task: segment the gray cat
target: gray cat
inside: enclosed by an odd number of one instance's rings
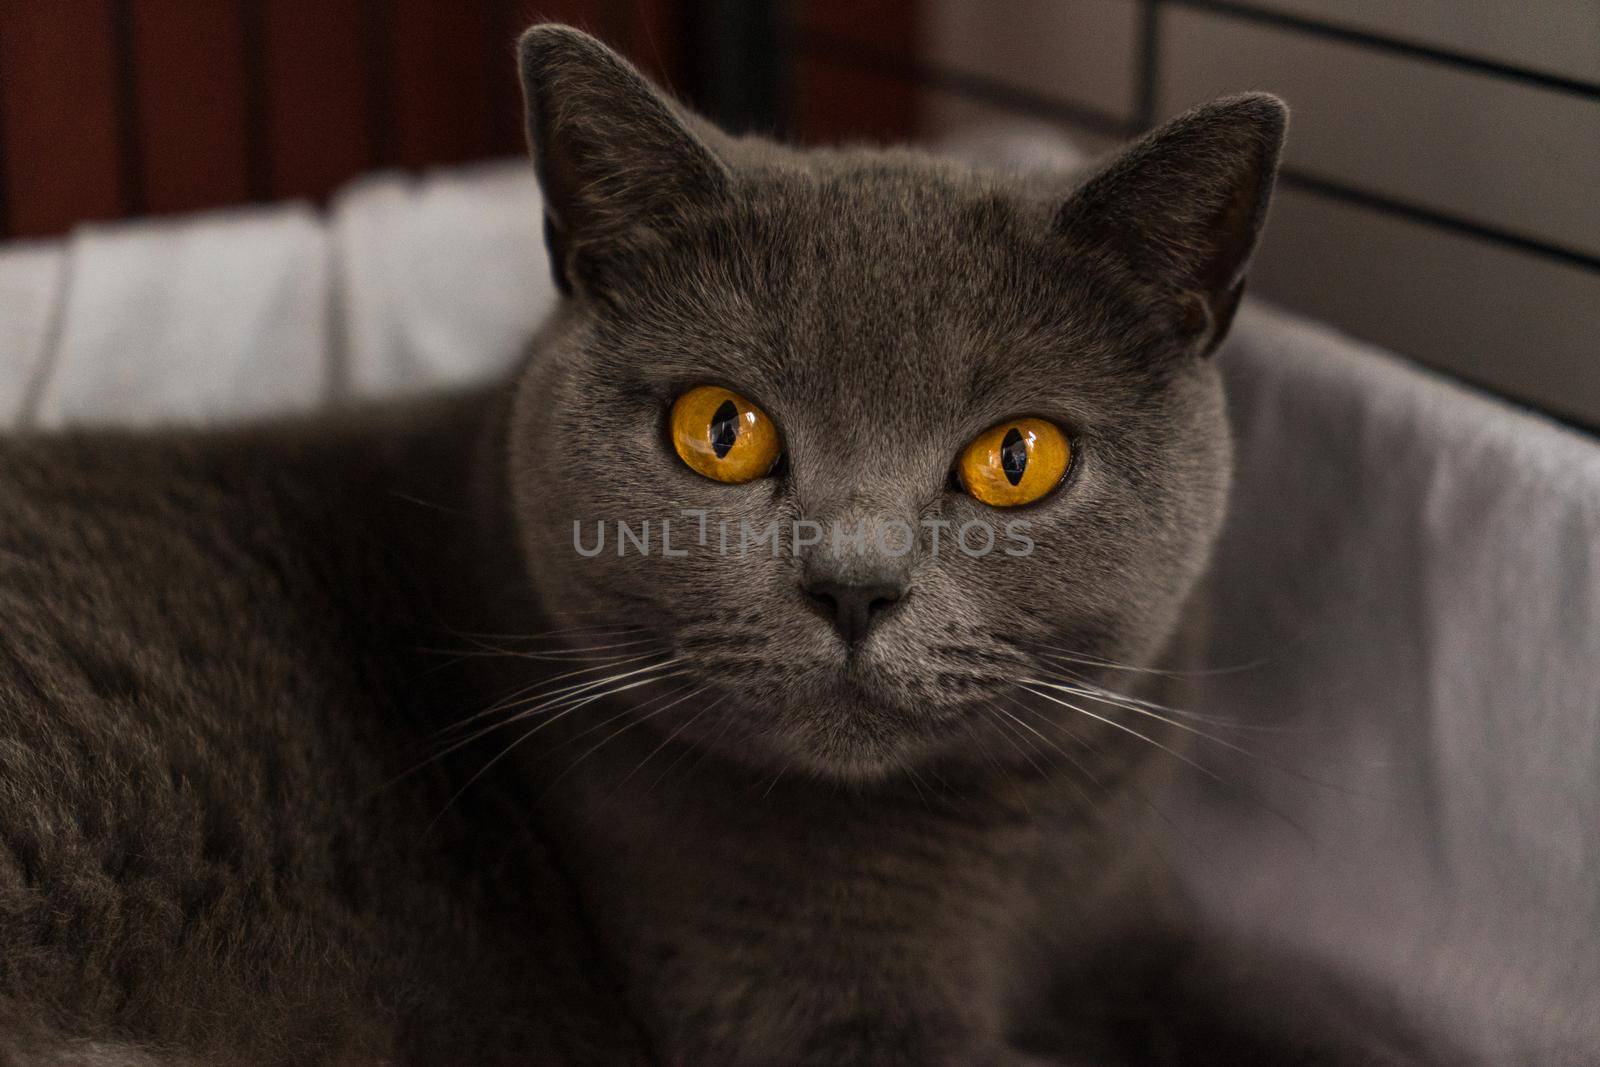
[[[1230,448],[1213,351],[1229,327],[1272,186],[1286,112],[1271,96],[1238,96],[1183,114],[1084,180],[992,177],[910,151],[799,151],[724,135],[657,95],[628,64],[576,30],[536,27],[519,50],[553,269],[569,299],[504,386],[420,404],[218,432],[14,437],[0,446],[0,1060],[19,1063],[798,1063],[1233,1062],[1260,1055],[1405,1058],[1293,1003],[1247,999],[1235,964],[1211,963],[1142,843],[1140,783],[1171,768],[1169,715],[1112,691],[1167,647],[1223,516]]]

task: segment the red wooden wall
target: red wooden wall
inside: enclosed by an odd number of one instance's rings
[[[421,166],[521,152],[520,106],[511,47],[519,30],[542,18],[572,22],[612,42],[668,86],[681,84],[684,57],[680,0],[141,0],[0,0],[0,237],[58,234],[78,221],[199,209],[254,200],[323,195],[359,172],[384,165]]]
[[[612,43],[668,88],[687,90],[695,0],[0,0],[0,237],[54,235],[82,221],[196,210],[287,197],[319,198],[358,173],[383,166],[418,167],[521,153],[523,134],[511,46],[518,32],[537,20],[558,20],[582,26]],[[794,51],[788,77],[788,129],[801,140],[902,139],[915,127],[915,94],[907,81],[886,75],[882,64],[910,61],[917,0],[787,0]]]
[[[891,142],[905,140],[916,131],[916,92],[910,80],[889,73],[899,65],[910,63],[915,52],[916,0],[801,0],[792,5],[793,65],[790,72],[790,125],[796,139],[816,143],[856,140]]]

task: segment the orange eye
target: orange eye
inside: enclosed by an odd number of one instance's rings
[[[1050,422],[1035,418],[1022,418],[1001,423],[982,433],[967,446],[957,462],[957,473],[963,488],[980,502],[997,507],[1013,507],[1034,502],[1049,493],[1063,478],[1070,463],[1071,445],[1060,429]]]
[[[743,483],[762,477],[771,472],[781,453],[777,432],[770,418],[742,396],[717,386],[699,386],[683,394],[674,402],[669,418],[671,435],[676,452],[689,467],[706,477],[723,483]]]

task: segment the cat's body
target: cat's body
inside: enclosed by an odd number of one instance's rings
[[[520,815],[527,800],[505,779],[445,804],[459,783],[434,768],[392,783],[441,720],[423,642],[438,639],[439,570],[468,551],[462,519],[413,502],[467,499],[459,482],[484,424],[485,397],[408,410],[405,417],[179,436],[109,434],[0,444],[0,933],[0,1049],[62,1039],[130,1042],[205,1062],[379,1061],[393,1050],[470,1062],[519,1062],[531,1050],[630,1047],[612,1012],[585,1026],[597,977],[575,950],[569,884]],[[554,1032],[530,1022],[528,1004],[565,1004],[576,1026]],[[480,834],[484,820],[501,827],[496,840]]]
[[[448,401],[214,434],[110,434],[0,442],[0,1052],[23,1062],[404,1062],[939,1063],[1204,1061],[1260,1052],[1217,1011],[1241,986],[1177,944],[1193,931],[1143,827],[1156,746],[1174,741],[1158,707],[1094,694],[1115,662],[1147,666],[1170,643],[1221,520],[1230,453],[1213,350],[1230,321],[1269,190],[1284,113],[1267,97],[1236,98],[1182,118],[1082,185],[989,178],[909,152],[807,154],[730,140],[683,117],[592,40],[549,28],[525,37],[522,59],[554,268],[570,299],[505,385]],[[781,430],[771,458],[749,478],[694,474],[670,447],[681,397],[708,382]],[[1024,416],[1074,456],[1023,508],[987,507],[950,471],[973,434]],[[904,523],[913,544],[775,553],[664,549],[660,524],[695,513],[729,522]],[[1037,551],[972,555],[931,538],[926,523],[982,527],[1025,516]],[[655,521],[657,552],[577,552],[573,523]],[[1358,1032],[1299,1022],[1317,1048]],[[744,440],[724,424],[715,461]]]
[[[1140,949],[1123,935],[1163,936],[1181,900],[1156,901],[1147,845],[1133,821],[1120,822],[1116,794],[1100,794],[1093,805],[1057,780],[1023,771],[1003,785],[973,782],[932,769],[916,783],[862,790],[714,765],[656,784],[661,754],[617,787],[655,746],[638,735],[586,770],[576,804],[590,817],[558,820],[571,833],[566,850],[603,918],[596,932],[621,967],[641,1020],[689,1062],[1010,1063],[1018,1048],[1041,1046],[1074,1062],[1097,1062],[1095,1029],[1120,1010],[1094,985],[1081,987],[1066,1004],[1056,998],[1074,968],[1121,941],[1130,973]],[[1037,762],[1049,764],[1049,749],[1038,741]],[[1065,1042],[1058,1031],[1082,1028]]]
[[[1019,767],[995,781],[941,775],[869,790],[749,771],[630,732],[592,753],[576,722],[517,752],[518,770],[455,792],[500,746],[491,740],[407,775],[437,732],[516,687],[571,668],[515,664],[485,673],[454,662],[463,629],[532,621],[520,603],[501,608],[448,577],[494,552],[492,504],[475,491],[494,462],[497,397],[485,394],[317,426],[292,423],[210,435],[97,434],[0,444],[0,592],[7,622],[0,640],[0,723],[4,723],[0,862],[0,1048],[20,1058],[150,1055],[152,1062],[611,1062],[668,1053],[692,1062],[871,1059],[970,1062],[975,1034],[998,1057],[1010,1029],[1043,1009],[1045,908],[1053,897],[1089,902],[1117,865],[1071,784]]]

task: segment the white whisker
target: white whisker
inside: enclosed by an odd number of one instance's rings
[[[718,697],[709,704],[702,708],[686,721],[680,724],[670,733],[615,785],[605,799],[608,800],[618,791],[654,757],[675,740],[680,734],[689,729],[706,714],[727,698],[725,694]],[[677,760],[665,769],[670,770]],[[681,752],[678,759],[682,758]]]
[[[1179,670],[1144,667],[1120,663],[1038,642],[1025,642],[1030,646],[1056,654],[1080,665],[1121,672],[1168,677],[1191,677],[1224,675],[1253,670],[1268,665],[1271,661],[1269,657],[1263,657],[1241,664],[1212,668],[1200,668]]]
[[[1032,685],[1045,685],[1064,691],[1071,691],[1059,686],[1034,679],[1025,679],[1016,685],[1024,691],[1074,711],[1126,733],[1148,743],[1231,791],[1248,796],[1258,805],[1309,839],[1309,834],[1301,824],[1271,805],[1267,804],[1257,796],[1229,781],[1175,749],[1133,728],[1049,694],[1028,687]]]
[[[577,707],[586,706],[613,693],[634,688],[634,684],[612,688],[605,688],[625,679],[667,668],[680,661],[670,660],[665,663],[650,665],[646,667],[571,687],[561,695],[547,698],[538,698],[505,718],[480,728],[468,736],[452,743],[441,755],[457,749],[504,727],[538,715],[559,711],[563,714]],[[678,677],[687,672],[675,672],[641,680],[638,684]]]
[[[1043,685],[1071,695],[1079,696],[1151,718],[1234,752],[1289,776],[1326,788],[1341,792],[1354,793],[1349,788],[1316,777],[1264,755],[1150,709],[1162,707],[1083,683],[1076,682],[1066,685],[1039,680],[1024,680],[1036,684]],[[1161,708],[1169,712],[1175,709]]]
[[[640,716],[605,737],[581,754],[548,784],[547,790],[553,787],[587,758],[592,755],[618,736],[662,714],[686,700],[690,699],[709,688],[706,684],[697,686],[688,686],[676,691],[679,695],[668,704]],[[645,704],[630,710],[630,714],[636,714],[649,705]],[[605,722],[611,722],[620,716],[613,716]]]
[[[1025,691],[1069,709],[1129,734],[1154,746],[1221,784],[1225,785],[1229,784],[1218,775],[1172,748],[1153,738],[1132,728],[1063,700],[1027,687],[1031,685],[1043,685],[1070,692],[1063,687],[1035,679],[1024,679],[1017,685]]]
[[[600,700],[610,698],[628,690],[681,676],[689,672],[685,671],[658,677],[649,677],[587,696],[532,726],[493,757],[451,796],[439,814],[429,825],[429,830],[459,797],[513,751],[539,732],[581,708]]]
[[[624,658],[616,662],[576,669],[550,678],[545,678],[516,690],[485,709],[440,729],[435,735],[437,737],[461,729],[478,720],[516,706],[520,699],[530,692],[554,682],[630,663],[636,663],[663,654],[657,651]],[[527,701],[539,701],[603,684],[609,680],[629,676],[623,673],[587,682],[579,682],[526,697]],[[650,665],[654,667],[671,665],[682,660],[674,656],[662,663]]]

